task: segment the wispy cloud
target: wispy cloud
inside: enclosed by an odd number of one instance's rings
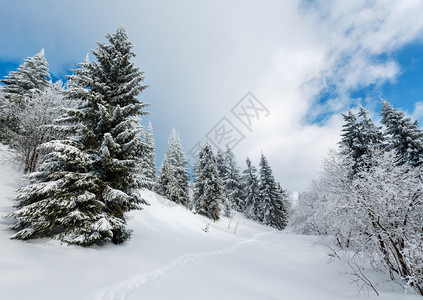
[[[271,161],[278,166],[276,172],[278,178],[292,190],[300,190],[318,174],[321,159],[330,147],[337,147],[342,121],[339,112],[345,111],[347,107],[355,106],[357,100],[351,97],[351,92],[372,85],[381,85],[388,81],[393,83],[402,70],[391,54],[410,42],[421,41],[423,26],[421,15],[423,11],[423,3],[419,1],[315,1],[305,6],[301,4],[298,11],[288,12],[299,17],[291,24],[291,28],[296,28],[296,22],[304,24],[296,32],[299,41],[282,41],[273,57],[273,68],[266,78],[265,83],[260,86],[259,95],[269,101],[270,108],[276,115],[259,129],[253,139],[247,141],[248,145],[243,153],[251,155],[261,149],[269,152]],[[419,105],[415,112],[420,112]],[[372,99],[375,103],[380,99]],[[321,94],[326,94],[323,100]]]

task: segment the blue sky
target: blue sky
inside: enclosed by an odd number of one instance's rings
[[[127,0],[119,3],[110,0],[70,1],[37,0],[4,1],[0,15],[0,27],[8,29],[0,31],[0,78],[17,68],[25,58],[35,54],[44,48],[54,81],[62,78],[96,46],[96,41],[105,41],[104,35],[124,23],[137,55],[134,62],[145,74],[145,83],[151,85],[139,98],[150,104],[151,115],[143,119],[143,125],[152,120],[157,146],[158,163],[162,158],[168,135],[174,126],[180,132],[184,148],[187,153],[214,130],[223,126],[234,126],[243,137],[234,149],[242,168],[247,155],[256,165],[262,151],[267,155],[276,176],[283,186],[292,191],[302,191],[318,174],[322,159],[329,149],[336,147],[342,123],[341,113],[362,103],[376,118],[381,97],[423,121],[423,2],[408,0],[364,1],[334,1],[271,0],[264,2],[248,0],[201,2],[190,0],[172,1],[145,1]],[[261,115],[248,128],[233,109],[250,100],[244,97],[250,91],[270,113]]]
[[[380,86],[376,85],[369,85],[356,90],[351,95],[354,97],[365,99],[369,98],[374,99],[384,98],[396,107],[398,107],[410,113],[414,111],[416,102],[423,101],[423,42],[414,42],[390,54],[391,56],[398,64],[400,68],[400,71],[395,80],[386,82]],[[387,59],[385,57],[380,59]]]
[[[400,48],[391,53],[382,55],[373,60],[383,63],[389,59],[394,60],[398,65],[400,70],[396,76],[391,80],[386,81],[381,84],[370,84],[358,87],[350,91],[350,96],[353,101],[348,107],[354,108],[358,103],[377,113],[381,106],[378,100],[382,98],[390,102],[395,107],[412,115],[415,110],[415,104],[423,101],[423,41],[416,41]],[[329,99],[337,96],[337,92],[335,87],[331,86],[321,91],[317,96],[318,102],[323,104]],[[324,123],[332,114],[331,112],[324,112],[314,118],[309,119],[310,122]],[[413,115],[421,124],[423,120],[423,115]]]
[[[399,64],[401,68],[401,73],[392,84],[387,83],[381,87],[380,95],[385,98],[397,107],[401,107],[409,112],[413,112],[415,103],[418,102],[423,101],[423,43],[420,41],[406,46],[394,54],[395,59]]]

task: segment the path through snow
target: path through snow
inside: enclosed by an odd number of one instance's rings
[[[262,233],[254,234],[251,238],[237,243],[229,247],[228,247],[214,251],[189,254],[183,255],[175,259],[168,264],[147,272],[136,275],[128,279],[106,288],[95,297],[96,300],[125,300],[130,293],[143,287],[148,284],[159,280],[164,276],[178,269],[192,265],[209,257],[234,253],[239,248],[247,244],[257,242],[259,241],[259,237],[273,233],[275,230]]]

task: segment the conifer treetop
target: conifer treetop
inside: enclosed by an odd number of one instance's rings
[[[50,76],[48,67],[48,63],[45,57],[45,52],[43,48],[42,50],[32,57],[29,57],[25,59],[24,63],[19,66],[17,71],[13,71],[1,81],[4,85],[2,89],[5,94],[14,94],[22,96],[31,97],[35,93],[39,93],[46,87],[49,85]]]
[[[388,143],[388,148],[395,150],[398,156],[398,162],[403,163],[420,164],[423,159],[423,132],[419,127],[417,121],[413,122],[406,114],[393,107],[390,103],[382,99],[382,108],[381,112],[382,118],[382,124],[384,124],[386,128],[386,132]]]

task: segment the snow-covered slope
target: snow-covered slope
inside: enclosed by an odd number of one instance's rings
[[[153,300],[168,299],[231,299],[256,300],[271,299],[368,299],[368,294],[362,294],[357,298],[357,287],[351,283],[351,278],[343,274],[349,271],[343,264],[329,261],[328,250],[315,244],[316,238],[290,234],[273,230],[240,217],[230,220],[225,218],[213,224],[206,218],[193,214],[182,207],[174,204],[150,191],[141,191],[142,195],[151,205],[140,211],[131,212],[128,226],[134,230],[132,238],[124,244],[85,248],[61,244],[57,241],[45,239],[26,242],[10,240],[10,221],[3,217],[12,210],[14,191],[20,181],[20,175],[6,159],[4,149],[1,145],[0,155],[0,299],[149,299]],[[385,287],[379,299],[421,299],[417,296],[396,294]]]

